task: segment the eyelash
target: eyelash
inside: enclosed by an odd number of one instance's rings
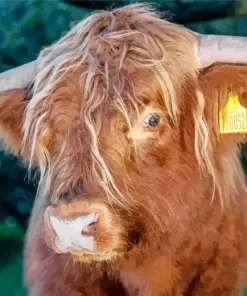
[[[70,200],[75,198],[80,195],[85,194],[85,189],[84,191],[82,184],[80,187],[79,185],[77,186],[72,189],[68,190],[68,191],[61,194],[60,193],[59,200],[67,201],[71,201]]]

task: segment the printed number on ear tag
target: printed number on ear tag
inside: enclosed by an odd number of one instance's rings
[[[247,113],[245,108],[240,104],[238,95],[236,94],[231,93],[230,92],[228,101],[224,108],[219,112],[220,133],[247,133]]]

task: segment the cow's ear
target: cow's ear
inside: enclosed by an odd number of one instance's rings
[[[202,70],[201,71],[199,80],[201,88],[204,94],[205,102],[205,114],[209,127],[211,137],[215,145],[219,152],[223,152],[233,148],[237,148],[239,143],[245,143],[247,136],[247,64],[231,64],[217,63]]]
[[[26,161],[28,160],[28,151],[27,147],[23,147],[23,134],[22,129],[24,113],[26,108],[28,92],[27,89],[14,89],[6,91],[0,93],[0,135],[1,143],[4,149],[13,154],[21,158]]]

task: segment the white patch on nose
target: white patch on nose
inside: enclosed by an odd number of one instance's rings
[[[50,215],[50,221],[57,235],[55,243],[58,250],[64,253],[69,251],[71,249],[79,251],[85,249],[89,251],[93,251],[94,247],[94,236],[86,236],[81,233],[83,229],[92,223],[97,221],[97,213],[92,213],[92,214],[85,216],[80,217],[73,220],[60,220],[54,216]]]

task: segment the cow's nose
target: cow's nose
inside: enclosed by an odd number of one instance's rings
[[[45,217],[46,229],[49,233],[49,235],[52,239],[56,249],[61,253],[65,253],[71,251],[80,251],[84,250],[92,252],[94,250],[95,236],[97,231],[98,221],[98,213],[94,212],[86,215],[80,216],[74,219],[61,219],[61,217],[57,216],[55,212],[49,206],[46,210]]]

